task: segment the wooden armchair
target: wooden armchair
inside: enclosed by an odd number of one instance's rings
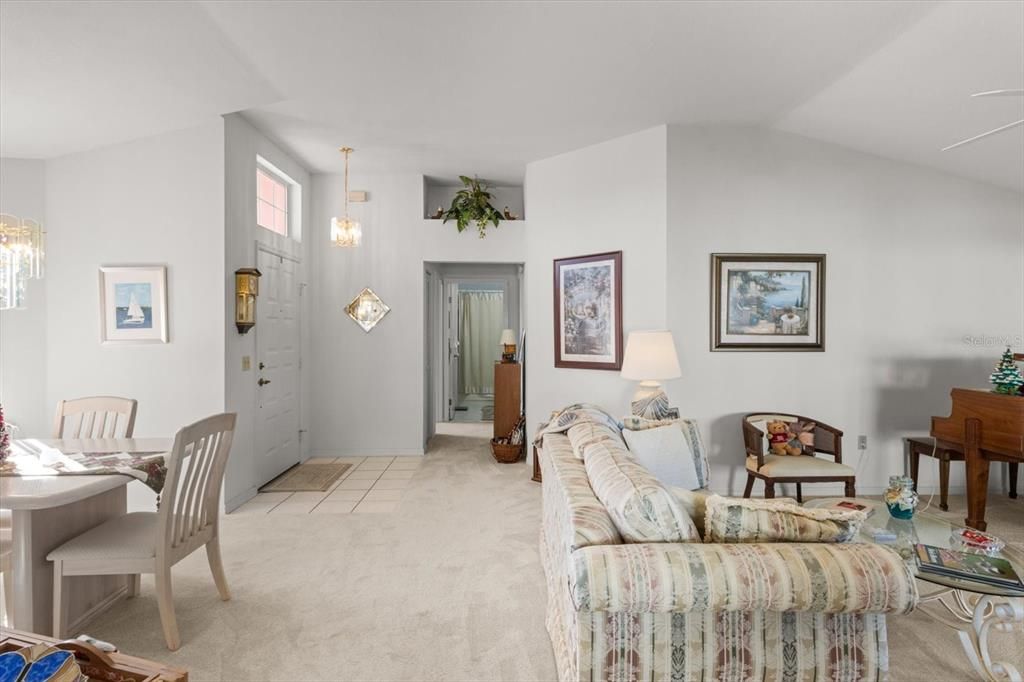
[[[855,497],[855,470],[842,462],[842,431],[817,420],[791,414],[772,412],[758,412],[745,415],[742,420],[742,426],[746,457],[747,480],[744,492],[744,498],[750,498],[755,478],[765,481],[765,498],[775,498],[775,483],[797,483],[797,501],[802,503],[802,483],[844,482],[846,497]],[[772,420],[780,420],[788,423],[801,422],[815,422],[813,447],[804,446],[804,455],[777,455],[766,452],[767,442],[763,425]],[[816,456],[817,452],[830,457],[831,461]]]

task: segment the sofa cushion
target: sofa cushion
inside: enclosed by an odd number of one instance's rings
[[[572,450],[577,458],[582,459],[582,454],[585,447],[591,444],[606,440],[612,441],[616,445],[624,446],[625,442],[619,429],[613,428],[605,422],[589,421],[584,421],[575,424],[568,429],[566,433],[572,446]]]
[[[694,524],[674,495],[649,472],[629,456],[625,450],[614,446],[610,441],[599,441],[584,448],[584,463],[592,488],[613,521],[624,541],[628,543],[661,542],[700,542],[700,536]]]
[[[548,537],[570,551],[586,546],[606,544],[618,544],[623,541],[614,523],[591,487],[584,463],[576,457],[568,438],[563,434],[550,434],[545,438],[543,450],[539,452],[540,462],[543,469],[544,507],[543,524]]]
[[[626,429],[621,433],[632,456],[665,485],[694,490],[702,487],[695,457],[681,429],[676,422],[656,428],[635,431]]]
[[[893,549],[870,543],[825,544],[658,544],[648,543],[584,548],[573,553],[569,579],[574,605],[578,610],[641,613],[673,612],[770,611],[833,613],[906,613],[914,609],[919,597],[911,569]]]
[[[704,531],[705,541],[711,543],[834,542],[847,542],[855,538],[867,516],[865,512],[854,510],[822,509],[809,509],[787,501],[731,498],[714,495],[705,500]]]
[[[652,420],[632,415],[623,418],[623,438],[626,431],[640,431],[660,428],[668,424],[675,424],[681,429],[694,460],[699,484],[694,488],[707,488],[710,484],[709,475],[710,471],[705,447],[696,420],[683,418],[672,420]]]

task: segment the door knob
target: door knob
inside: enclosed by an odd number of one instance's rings
[[[271,383],[271,380],[260,378],[257,382],[259,386],[263,386],[267,384]]]
[[[259,362],[258,367],[261,370],[265,368],[265,366],[264,362]]]

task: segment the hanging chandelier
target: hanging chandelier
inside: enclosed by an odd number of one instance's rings
[[[25,308],[28,279],[41,279],[44,274],[45,248],[45,233],[39,223],[32,220],[22,220],[12,215],[0,214],[0,310]]]
[[[343,147],[339,149],[345,157],[344,178],[344,212],[343,217],[333,217],[331,223],[331,239],[334,246],[349,248],[357,247],[361,244],[362,232],[360,224],[356,221],[349,217],[348,207],[349,201],[349,156],[354,150],[349,147]]]

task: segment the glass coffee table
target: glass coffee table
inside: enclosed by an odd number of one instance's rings
[[[927,512],[917,512],[910,521],[892,518],[882,500],[858,498],[853,501],[874,510],[863,526],[856,541],[869,542],[891,547],[906,559],[915,577],[925,585],[920,585],[920,610],[933,619],[957,631],[966,654],[973,667],[984,680],[1022,682],[1022,674],[1010,663],[992,661],[988,650],[989,632],[1020,633],[1024,628],[1024,592],[974,581],[927,573],[919,571],[914,556],[914,545],[919,543],[944,548],[958,549],[953,540],[953,531],[963,527]],[[995,555],[1010,562],[1019,576],[1024,577],[1024,552],[1008,546]],[[835,497],[810,500],[803,506],[813,508],[829,508],[846,498]],[[884,529],[896,536],[895,540],[878,542],[872,532],[876,529]]]

